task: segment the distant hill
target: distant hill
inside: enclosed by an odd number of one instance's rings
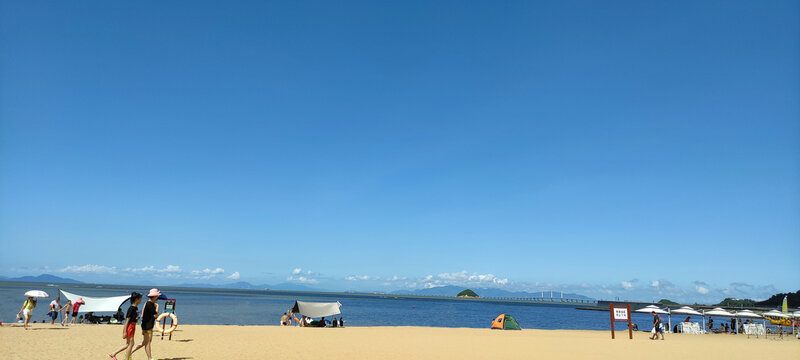
[[[61,283],[82,284],[83,282],[76,280],[68,278],[64,278],[49,274],[43,274],[36,276],[26,276],[14,278],[10,278],[4,277],[0,278],[0,280],[6,281],[25,282],[31,282],[54,283]]]
[[[470,289],[466,289],[455,295],[458,297],[465,297],[480,298],[478,297],[480,296]]]
[[[742,299],[726,298],[721,302],[717,304],[717,306],[728,307],[752,307],[757,303],[753,300],[749,299]],[[781,299],[782,302],[782,296]]]
[[[401,290],[393,292],[391,294],[406,295],[437,296],[456,297],[463,289],[463,287],[453,286],[442,286],[433,288],[413,290]],[[474,292],[479,294],[484,298],[538,298],[542,297],[542,292],[537,292],[532,293],[528,292],[515,292],[491,288],[475,288]],[[578,294],[564,293],[564,298],[579,299],[586,299],[590,300],[593,298]],[[553,291],[553,297],[557,298],[561,296],[560,292]],[[550,297],[550,292],[546,291],[543,297]]]
[[[756,305],[768,307],[774,307],[781,306],[785,296],[788,296],[787,300],[788,306],[791,309],[800,306],[800,289],[795,293],[783,293],[775,294],[765,301],[757,302]]]
[[[673,301],[666,299],[662,299],[658,301],[659,304],[666,305],[679,305],[679,304]]]

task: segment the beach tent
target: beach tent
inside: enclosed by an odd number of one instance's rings
[[[110,297],[91,297],[79,295],[60,290],[63,296],[74,303],[80,298],[84,299],[84,304],[80,308],[80,312],[116,312],[125,301],[129,300],[130,295]]]
[[[292,310],[293,313],[298,313],[307,317],[322,317],[335,315],[341,313],[340,308],[342,305],[338,302],[330,302],[326,303],[320,302],[312,302],[296,301],[296,302]]]
[[[521,330],[520,326],[514,318],[510,315],[505,314],[501,314],[492,322],[491,329],[512,330]]]

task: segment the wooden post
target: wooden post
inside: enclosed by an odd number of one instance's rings
[[[166,316],[163,320],[162,318],[162,327],[161,336],[161,340],[163,340],[164,334],[164,330],[166,330]]]
[[[629,339],[632,339],[632,325],[631,321],[632,315],[630,307],[630,304],[627,304],[628,316],[628,323],[629,335]]]
[[[611,325],[611,333],[612,339],[615,339],[615,333],[614,322],[615,324],[614,317],[614,308],[613,303],[610,303],[609,306],[610,317]]]

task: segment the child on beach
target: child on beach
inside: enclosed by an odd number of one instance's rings
[[[28,331],[28,325],[32,316],[32,310],[37,306],[37,302],[33,297],[29,297],[23,304],[20,310],[17,315],[17,318],[19,318],[21,313],[24,318],[24,329]]]
[[[158,289],[154,288],[150,290],[147,296],[149,299],[145,304],[142,313],[142,324],[141,324],[143,335],[143,339],[142,343],[136,346],[131,352],[132,353],[144,347],[148,359],[152,360],[151,349],[152,332],[157,316],[158,318],[158,306],[156,302],[161,294]]]
[[[135,330],[138,320],[138,306],[141,301],[142,295],[136,292],[133,292],[130,299],[131,305],[128,310],[123,328],[123,339],[126,339],[126,344],[121,347],[114,352],[108,355],[113,360],[117,360],[115,355],[127,349],[125,359],[129,359],[132,353],[132,349],[134,345],[134,340]]]
[[[63,311],[63,315],[61,323],[62,326],[67,326],[69,325],[69,321],[70,311],[72,306],[72,302],[68,299],[67,303],[58,311]]]

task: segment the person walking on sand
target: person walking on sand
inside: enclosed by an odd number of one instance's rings
[[[56,297],[49,305],[49,310],[48,314],[51,318],[50,324],[53,325],[55,321],[58,317],[61,307],[60,302],[60,297]]]
[[[129,359],[131,357],[134,341],[135,330],[138,320],[138,306],[141,302],[142,294],[132,291],[130,299],[131,304],[127,312],[123,328],[122,338],[126,340],[126,344],[117,349],[116,351],[107,355],[113,360],[117,360],[115,355],[127,349],[125,359]]]
[[[142,324],[141,324],[143,335],[143,339],[142,343],[136,346],[131,352],[131,354],[144,347],[148,359],[153,359],[151,352],[152,332],[156,319],[158,316],[158,306],[156,302],[161,294],[157,287],[150,290],[147,296],[149,300],[144,305],[142,313]]]
[[[661,318],[655,311],[651,311],[651,314],[654,316],[653,321],[653,327],[652,334],[653,334],[650,339],[654,340],[658,339],[658,335],[661,334],[661,340],[664,340],[663,323],[662,319]]]
[[[28,325],[32,316],[32,310],[37,306],[37,302],[33,297],[29,297],[23,304],[20,310],[17,315],[17,318],[19,318],[21,313],[24,319],[24,329],[28,331]]]
[[[69,321],[70,311],[72,306],[72,302],[68,299],[67,303],[58,311],[64,312],[63,313],[61,324],[63,326],[67,326],[69,325]]]

